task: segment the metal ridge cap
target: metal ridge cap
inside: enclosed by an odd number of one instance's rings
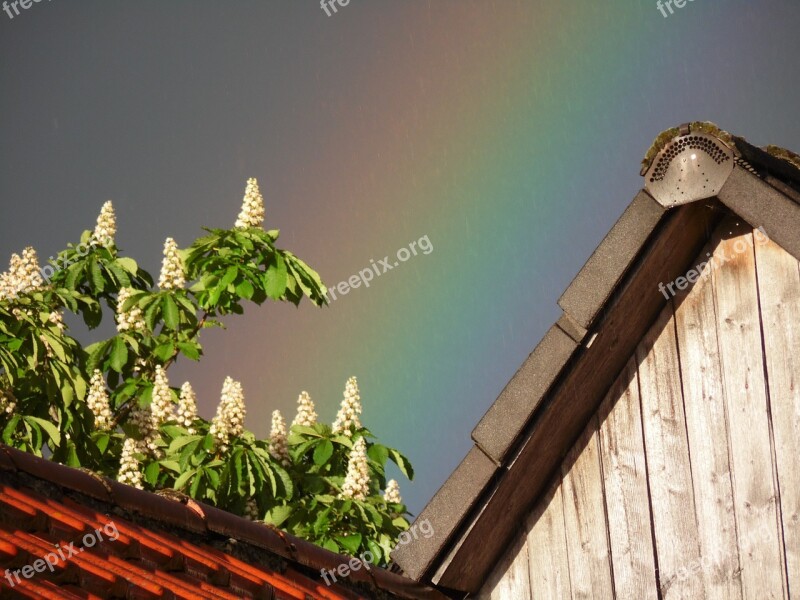
[[[669,139],[659,137],[662,145],[643,174],[645,181],[644,189],[660,204],[667,209],[716,196],[725,184],[740,156],[733,137],[715,127],[704,125],[697,127],[693,124],[685,124],[679,128],[678,133]],[[667,130],[671,134],[675,130]]]
[[[644,176],[647,171],[651,168],[657,156],[669,143],[674,141],[676,138],[685,136],[691,133],[702,133],[714,137],[733,150],[734,144],[735,136],[724,130],[711,121],[695,121],[691,122],[686,122],[674,127],[671,127],[658,134],[646,153],[641,163],[640,175]]]

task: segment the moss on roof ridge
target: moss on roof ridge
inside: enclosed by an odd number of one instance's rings
[[[671,140],[680,135],[680,127],[674,127],[661,132],[655,139],[653,143],[647,152],[642,162],[642,175],[648,169],[657,155]],[[729,146],[733,148],[733,136],[710,121],[696,121],[689,124],[689,131],[709,134],[718,138]]]
[[[787,162],[796,168],[800,170],[800,155],[797,154],[787,149],[773,145],[769,145],[764,148],[765,152],[776,158],[783,160]]]
[[[658,153],[676,137],[680,135],[680,127],[672,127],[660,133],[648,150],[642,162],[642,175],[648,170]],[[705,133],[716,137],[733,149],[735,145],[735,140],[733,135],[709,121],[697,121],[689,124],[690,133]],[[769,145],[762,149],[772,156],[788,163],[794,167],[800,170],[800,155],[781,147],[773,145]]]

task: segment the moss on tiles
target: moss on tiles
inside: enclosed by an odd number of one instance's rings
[[[764,150],[772,156],[783,160],[789,163],[796,168],[800,169],[800,155],[797,154],[789,150],[773,145],[768,145]]]
[[[659,152],[674,138],[679,135],[680,131],[678,127],[674,127],[661,132],[655,139],[653,143],[647,152],[642,162],[642,174],[648,169]]]

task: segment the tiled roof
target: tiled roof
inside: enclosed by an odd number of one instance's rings
[[[754,227],[763,227],[772,240],[800,259],[800,156],[772,146],[763,150],[708,123],[697,122],[672,129],[659,136],[645,158],[642,173],[645,184],[557,302],[564,312],[529,356],[472,432],[473,448],[416,519],[429,521],[435,534],[395,549],[393,559],[410,577],[461,592],[476,591],[574,441],[630,355],[632,349],[663,307],[664,297],[654,291],[658,282],[673,281],[693,261],[715,224],[725,212],[733,212]]]
[[[0,445],[0,598],[131,598],[347,600],[362,598],[416,598],[445,599],[441,593],[374,566],[356,571],[328,587],[321,577],[320,569],[335,569],[351,560],[262,524],[255,523],[185,498],[171,498],[140,490]]]

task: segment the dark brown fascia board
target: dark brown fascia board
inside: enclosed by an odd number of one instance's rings
[[[82,496],[107,507],[107,511],[124,511],[131,514],[134,519],[144,518],[156,525],[171,527],[202,536],[219,535],[270,553],[280,558],[309,569],[314,575],[322,569],[335,570],[342,564],[349,564],[350,558],[332,552],[272,527],[257,523],[188,498],[181,501],[138,489],[84,470],[65,466],[0,444],[0,474],[3,478],[24,476]],[[367,570],[352,571],[348,581],[363,584],[401,598],[416,600],[449,600],[441,591],[378,567]]]
[[[743,168],[737,166],[720,192],[718,197],[722,203],[754,227],[762,227],[767,236],[800,261],[800,206],[784,193]]]
[[[578,347],[578,343],[560,327],[556,324],[550,328],[473,430],[472,439],[498,466],[502,464],[513,445],[526,426],[541,400]]]
[[[496,464],[481,450],[474,446],[418,516],[414,523],[428,521],[433,534],[429,539],[421,535],[410,544],[398,545],[392,553],[392,558],[405,574],[416,581],[420,580],[444,548],[485,489],[489,486],[497,471]]]
[[[571,319],[584,329],[588,329],[602,309],[643,246],[664,215],[666,209],[642,189],[636,196],[559,299],[558,304]]]
[[[670,282],[683,273],[703,247],[711,230],[723,212],[715,201],[693,203],[672,210],[622,282],[589,335],[596,336],[591,346],[579,350],[570,367],[559,379],[537,410],[510,465],[484,494],[449,546],[447,553],[424,575],[436,585],[471,593],[477,590],[514,535],[538,496],[542,493],[563,459],[632,353],[640,339],[667,301],[657,288],[658,282]]]

